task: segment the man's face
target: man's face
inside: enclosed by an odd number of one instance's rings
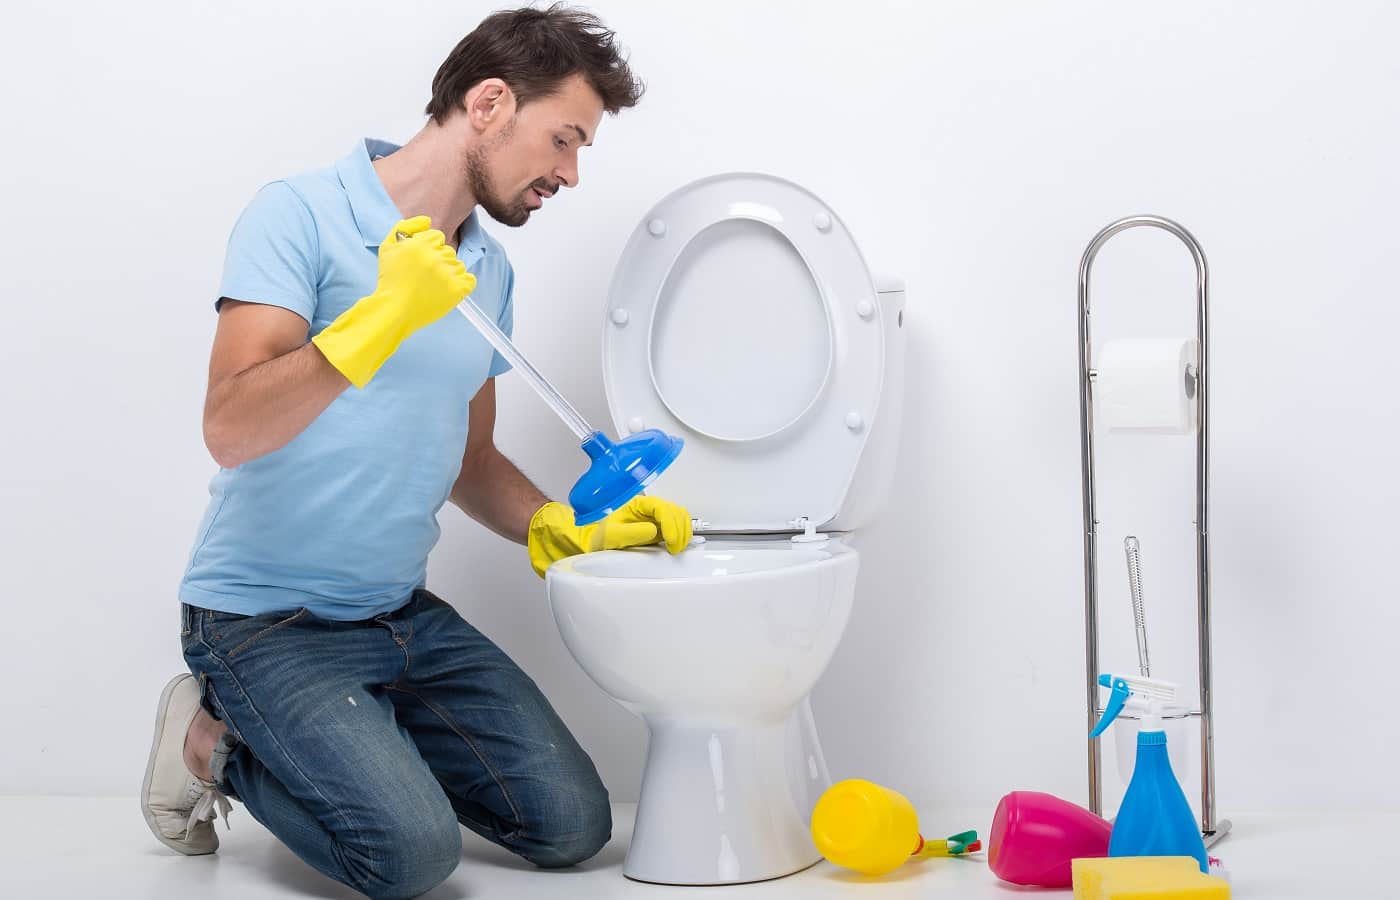
[[[534,100],[518,109],[494,136],[468,154],[465,173],[477,202],[496,220],[510,227],[520,226],[561,187],[575,187],[579,182],[578,149],[591,144],[604,110],[599,96],[581,75],[575,75],[565,80],[555,94]]]

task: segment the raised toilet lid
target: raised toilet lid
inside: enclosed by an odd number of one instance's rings
[[[613,420],[623,436],[651,426],[685,438],[685,450],[649,491],[684,505],[713,531],[789,532],[800,515],[819,527],[836,516],[856,468],[880,396],[884,350],[878,293],[862,255],[839,217],[811,192],[786,180],[762,174],[733,173],[698,180],[668,195],[643,217],[625,247],[610,285],[604,343],[605,386]]]

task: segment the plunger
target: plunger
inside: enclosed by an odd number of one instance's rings
[[[529,362],[508,337],[468,296],[462,299],[456,308],[515,369],[574,433],[590,460],[590,467],[576,482],[569,495],[569,502],[574,511],[576,524],[584,525],[599,521],[625,504],[659,476],[679,456],[684,440],[655,429],[644,429],[614,442],[600,431],[592,428],[574,408]],[[399,240],[411,239],[409,235],[399,231]]]

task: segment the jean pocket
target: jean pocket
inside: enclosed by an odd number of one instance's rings
[[[282,612],[248,616],[209,610],[205,610],[205,626],[207,639],[212,646],[219,649],[228,648],[223,654],[230,659],[243,653],[265,638],[308,617],[310,613],[305,607],[290,613]]]

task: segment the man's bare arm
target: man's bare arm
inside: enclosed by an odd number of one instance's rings
[[[450,499],[467,514],[501,536],[521,544],[526,542],[529,523],[535,512],[549,501],[510,460],[495,447],[493,438],[496,408],[494,378],[489,378],[470,403],[469,433],[460,474],[451,491]]]
[[[203,426],[205,443],[218,465],[229,469],[278,449],[299,435],[350,383],[307,339],[307,321],[300,316],[282,307],[224,299],[220,307],[219,320],[211,354]]]

